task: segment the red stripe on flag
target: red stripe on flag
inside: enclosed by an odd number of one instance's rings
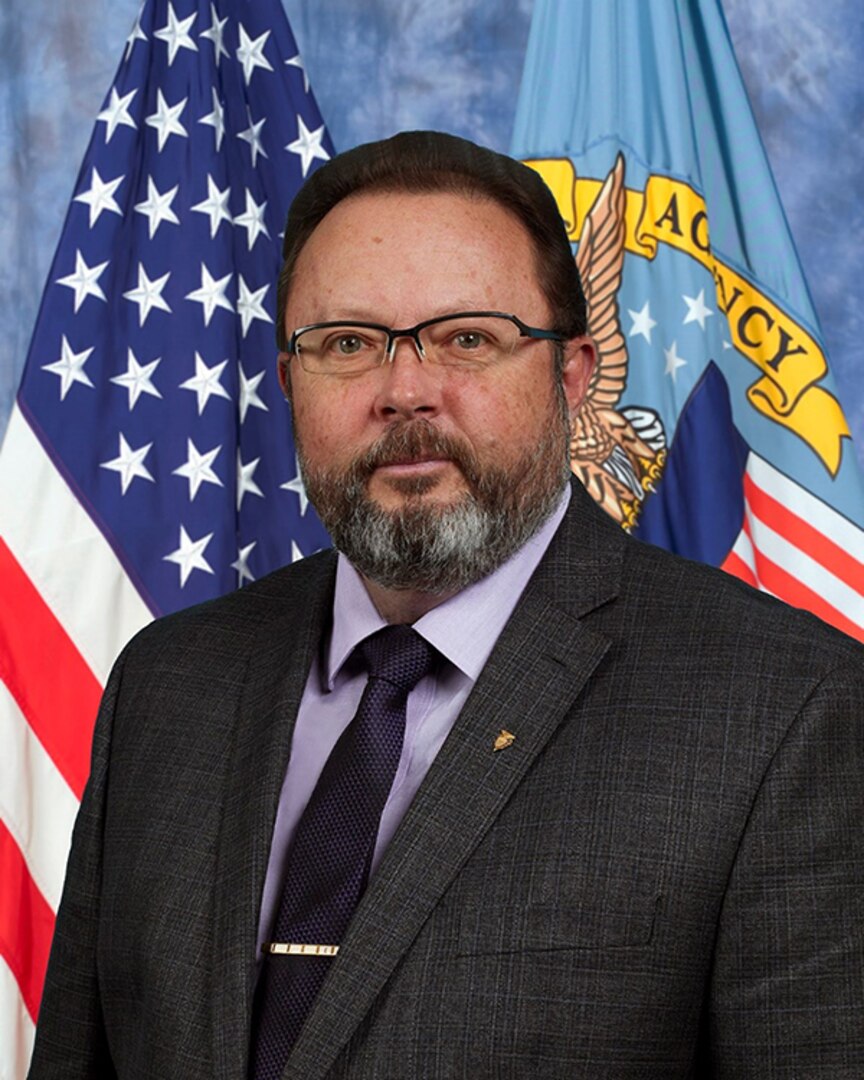
[[[17,982],[25,1005],[32,1019],[36,1022],[54,929],[55,917],[50,907],[31,877],[21,850],[4,824],[0,821],[0,951]]]
[[[800,550],[811,557],[857,592],[864,592],[864,568],[857,559],[756,484],[750,475],[745,472],[744,481],[745,498],[756,516]]]
[[[55,765],[80,800],[89,772],[89,755],[93,727],[101,693],[100,685],[81,655],[4,542],[0,538],[0,676]]]
[[[864,642],[864,628],[852,621],[794,576],[771,560],[753,543],[754,556],[759,584],[765,589],[792,606],[807,610],[848,635]],[[748,522],[745,518],[744,531],[753,539]]]
[[[745,582],[753,587],[758,588],[758,582],[750,566],[733,550],[729,552],[725,560],[721,565],[721,569]]]

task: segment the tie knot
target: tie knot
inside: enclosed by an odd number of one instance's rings
[[[392,625],[384,628],[364,640],[357,647],[369,670],[369,676],[386,680],[404,692],[410,692],[424,676],[430,672],[434,663],[435,649],[408,625]]]

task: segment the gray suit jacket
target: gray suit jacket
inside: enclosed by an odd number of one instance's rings
[[[864,1075],[864,665],[858,644],[712,570],[682,561],[626,538],[576,487],[572,506],[373,878],[285,1072],[290,1080],[412,1078],[818,1078],[858,1080]],[[254,976],[255,934],[270,839],[296,711],[313,654],[326,630],[336,559],[329,553],[303,561],[223,599],[160,621],[139,634],[116,664],[97,724],[92,775],[79,817],[43,1004],[31,1077],[241,1080],[245,1076]],[[508,749],[492,752],[502,727],[516,735]]]

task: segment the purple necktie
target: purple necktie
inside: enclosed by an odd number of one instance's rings
[[[408,694],[431,669],[436,651],[409,626],[395,625],[376,632],[356,647],[370,673],[356,715],[334,747],[299,823],[287,860],[283,891],[271,938],[280,947],[306,945],[339,945],[366,886],[382,812],[398,767],[403,744]],[[333,960],[327,955],[301,955],[267,952],[260,975],[253,1016],[250,1076],[253,1080],[278,1080],[308,1012]]]

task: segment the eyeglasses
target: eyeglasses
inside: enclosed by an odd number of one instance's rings
[[[371,370],[387,361],[392,362],[397,338],[411,337],[421,361],[469,369],[489,366],[511,356],[524,338],[562,342],[566,339],[557,332],[528,326],[515,315],[494,311],[475,311],[454,314],[427,320],[407,329],[393,329],[377,323],[340,321],[318,323],[297,329],[290,337],[287,352],[297,356],[304,370],[313,374],[356,374]]]

